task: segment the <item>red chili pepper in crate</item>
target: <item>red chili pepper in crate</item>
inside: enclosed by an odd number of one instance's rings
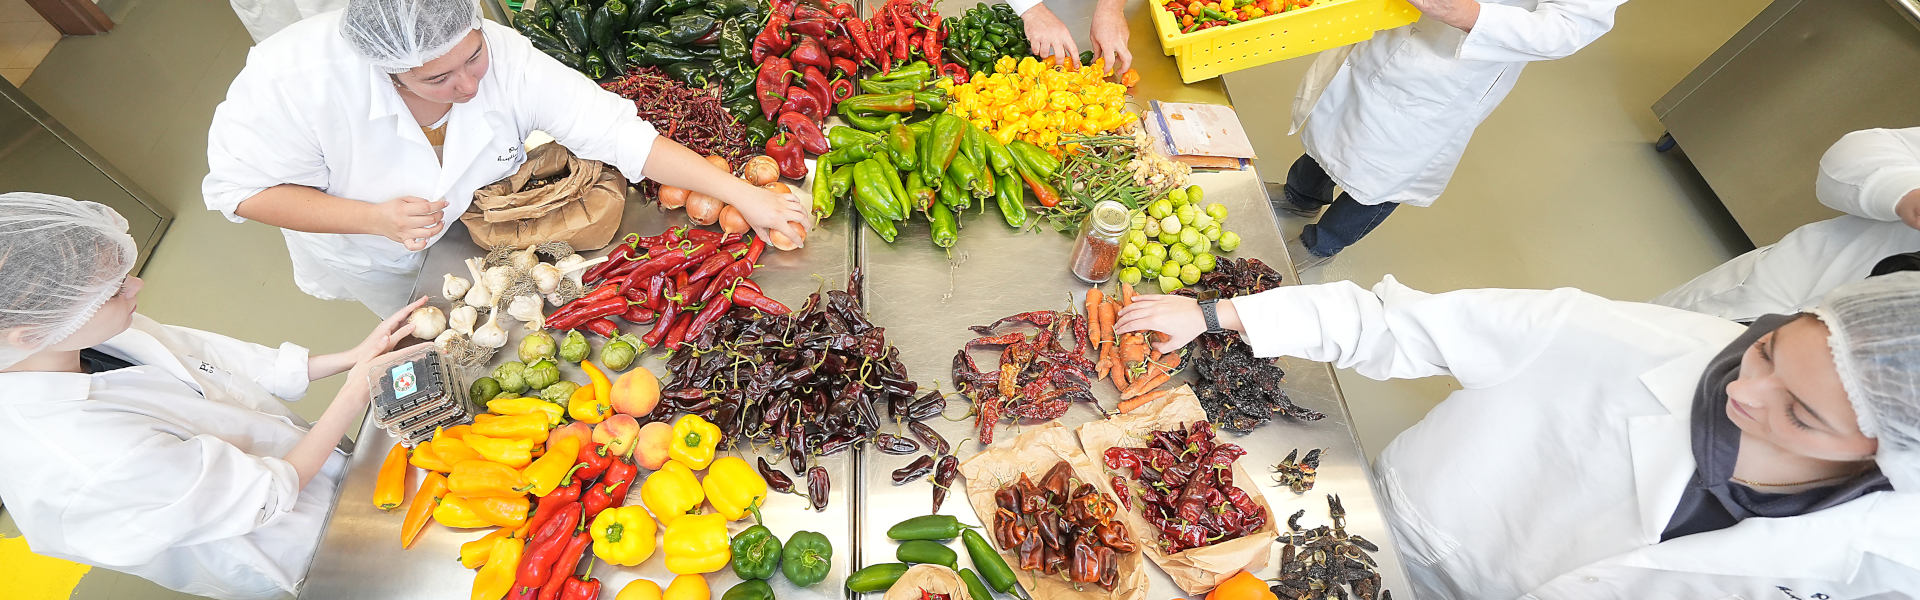
[[[855,16],[843,17],[843,25],[859,50],[862,58],[866,60],[875,60],[875,52],[870,30],[866,22]],[[853,71],[857,74],[857,68]]]
[[[715,284],[706,288],[699,299],[700,303],[704,303],[731,305],[726,302],[711,302],[717,297],[727,290],[731,289],[744,279],[744,277],[736,276],[729,277],[716,277]]]
[[[825,70],[831,68],[830,58],[825,48],[817,38],[810,36],[802,35],[796,42],[787,58],[792,62],[795,69],[803,65],[810,65]]]
[[[778,121],[780,128],[793,135],[797,140],[799,146],[816,155],[822,155],[830,151],[830,144],[817,125],[800,113],[789,112],[781,114]],[[804,176],[804,164],[801,171]],[[791,91],[799,88],[790,88]]]
[[[738,283],[737,287],[741,289],[748,289],[757,292],[762,292],[762,291],[758,284],[751,279],[743,279]]]
[[[860,57],[858,49],[848,37],[842,36],[826,37],[823,43],[830,58],[835,59],[854,59]]]
[[[836,31],[835,21],[828,17],[813,18],[797,16],[796,20],[789,24],[788,28],[791,32],[815,38],[824,39],[835,35]]]
[[[792,65],[787,59],[776,56],[769,56],[762,62],[755,81],[757,98],[764,114],[778,114],[781,105],[785,100],[784,93],[789,84]]]
[[[844,58],[836,57],[832,59],[832,68],[830,72],[836,79],[845,77],[849,78],[858,74],[860,68],[857,62],[851,58]]]
[[[729,254],[716,252],[703,261],[692,273],[689,277],[690,281],[702,280],[715,274],[734,262],[734,258]]]
[[[832,112],[834,103],[829,83],[822,69],[810,65],[803,70],[801,80],[809,93],[815,96],[822,109],[822,116]]]

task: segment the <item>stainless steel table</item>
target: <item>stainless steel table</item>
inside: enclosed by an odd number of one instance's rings
[[[972,335],[966,328],[1019,312],[1080,306],[1086,288],[1065,269],[1071,238],[1048,231],[1026,234],[1011,231],[993,211],[962,216],[960,241],[951,252],[931,246],[924,221],[903,226],[896,244],[886,244],[864,229],[851,209],[844,208],[810,237],[807,249],[792,253],[769,252],[755,278],[772,297],[795,306],[819,286],[816,273],[837,288],[854,265],[864,265],[866,309],[901,350],[910,375],[923,385],[951,390],[949,360]],[[482,535],[430,524],[411,551],[398,548],[401,511],[382,513],[369,502],[378,466],[394,439],[369,423],[363,429],[336,507],[301,594],[302,598],[465,598],[474,573],[457,565],[457,546]],[[1258,478],[1292,449],[1324,448],[1316,487],[1302,497],[1275,486],[1264,490],[1278,520],[1305,508],[1304,527],[1327,523],[1325,494],[1340,494],[1348,513],[1348,530],[1380,543],[1378,559],[1385,589],[1404,599],[1413,597],[1332,370],[1327,364],[1287,359],[1285,388],[1297,404],[1328,414],[1326,420],[1300,424],[1283,418],[1235,441],[1250,450],[1243,465]],[[890,524],[928,511],[932,489],[926,479],[895,488],[887,474],[914,458],[853,451],[826,460],[834,485],[828,511],[814,514],[797,495],[772,494],[766,514],[769,527],[784,539],[802,529],[827,533],[835,545],[834,570],[825,583],[799,591],[775,576],[776,591],[781,599],[846,597],[840,582],[857,567],[894,560],[894,544],[883,536]],[[1296,281],[1258,173],[1250,171],[1195,174],[1209,201],[1229,206],[1229,229],[1241,234],[1244,245],[1229,257],[1258,257]],[[1219,79],[1181,85],[1174,63],[1161,54],[1144,0],[1130,0],[1127,9],[1136,66],[1143,78],[1134,99],[1228,103],[1227,92]],[[463,231],[452,231],[429,252],[415,293],[438,295],[442,273],[466,274],[459,261],[483,253]],[[638,567],[614,567],[600,561],[593,569],[608,599],[629,581],[645,577],[665,585],[671,578],[657,556]],[[681,213],[662,215],[653,207],[630,202],[621,231],[650,235],[685,222]],[[1049,6],[1074,30],[1082,49],[1092,48],[1085,34],[1094,2]],[[962,490],[953,491],[940,512],[978,524]],[[973,437],[969,420],[928,422],[954,443]],[[1162,572],[1150,566],[1150,599],[1183,595]],[[1061,421],[1072,428],[1098,417],[1089,406],[1075,405]],[[736,582],[729,568],[708,577],[716,597]],[[947,0],[939,5],[943,16],[956,16],[975,3],[971,0]],[[971,440],[954,448],[963,461],[983,448]],[[1095,386],[1101,402],[1111,408],[1117,399],[1110,386]],[[566,380],[585,381],[578,371],[565,366]],[[966,402],[955,400],[948,413],[963,414]],[[1275,576],[1277,555],[1259,575]],[[512,344],[501,350],[510,356],[522,333],[515,330]],[[1001,435],[1008,440],[1020,430],[1002,425]],[[657,357],[639,363],[661,373]],[[870,14],[881,1],[869,0],[863,12]],[[638,503],[638,484],[628,498]]]

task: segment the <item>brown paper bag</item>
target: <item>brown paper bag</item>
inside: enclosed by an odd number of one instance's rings
[[[979,519],[990,528],[997,510],[994,495],[1002,485],[1016,482],[1023,472],[1037,482],[1060,460],[1068,461],[1080,480],[1090,482],[1098,479],[1101,472],[1081,450],[1071,431],[1056,422],[1049,422],[1010,441],[1004,441],[962,463],[959,472],[967,481],[967,496]],[[1035,600],[1139,600],[1145,597],[1149,585],[1141,552],[1136,551],[1119,558],[1119,576],[1114,590],[1109,592],[1093,584],[1080,584],[1078,589],[1063,577],[1015,571],[1017,578]],[[1009,549],[1001,548],[999,554],[1017,568],[1018,558]],[[1134,540],[1141,540],[1139,532],[1134,534]],[[1133,532],[1142,531],[1130,523]],[[985,534],[990,543],[994,536]]]
[[[1144,504],[1135,499],[1132,509],[1126,511],[1127,522],[1148,558],[1163,569],[1184,592],[1190,595],[1205,593],[1243,569],[1253,571],[1265,566],[1269,559],[1273,542],[1278,537],[1277,522],[1264,496],[1240,463],[1236,461],[1233,467],[1234,482],[1268,513],[1267,525],[1248,536],[1170,555],[1164,554],[1158,545],[1159,532],[1148,524],[1143,517]],[[1143,436],[1152,431],[1170,429],[1208,418],[1190,387],[1183,385],[1167,395],[1132,412],[1109,419],[1093,421],[1079,428],[1077,436],[1087,455],[1104,466],[1104,453],[1114,446],[1145,447],[1147,443]],[[1104,491],[1114,494],[1109,477],[1094,477]]]
[[[485,249],[499,245],[523,247],[551,241],[563,241],[582,251],[604,247],[612,240],[620,225],[626,201],[626,181],[618,171],[599,162],[578,158],[558,143],[548,143],[528,150],[528,159],[515,174],[475,191],[473,202],[461,218],[475,243]],[[546,183],[529,187],[534,181]]]
[[[923,600],[922,589],[931,594],[946,594],[953,600],[964,600],[969,598],[969,591],[964,582],[956,572],[944,566],[929,564],[918,564],[909,568],[894,585],[884,592],[882,600]]]

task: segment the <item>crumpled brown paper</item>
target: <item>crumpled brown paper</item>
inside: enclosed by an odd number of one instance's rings
[[[1126,521],[1149,559],[1162,568],[1184,592],[1190,595],[1208,592],[1243,569],[1253,571],[1265,566],[1269,559],[1273,541],[1278,537],[1277,522],[1264,496],[1239,462],[1233,465],[1234,482],[1268,513],[1267,525],[1248,536],[1170,555],[1164,554],[1157,543],[1161,534],[1143,518],[1144,504],[1136,497],[1126,515]],[[1104,454],[1111,447],[1146,447],[1145,433],[1170,429],[1208,418],[1190,387],[1183,385],[1167,395],[1130,413],[1091,422],[1079,428],[1077,436],[1087,455],[1104,467]],[[1107,476],[1094,478],[1105,492],[1114,493]]]
[[[1088,482],[1098,481],[1101,471],[1081,449],[1072,432],[1056,422],[1050,422],[1008,441],[997,444],[961,464],[959,474],[967,479],[967,497],[982,522],[991,529],[997,509],[994,496],[1001,486],[1015,482],[1023,472],[1037,483],[1058,461],[1066,460],[1073,468],[1078,479]],[[1018,571],[1018,557],[1002,547],[998,552],[1016,571],[1017,578],[1035,600],[1139,600],[1145,597],[1149,584],[1144,570],[1145,562],[1139,551],[1120,556],[1119,575],[1114,591],[1109,592],[1094,584],[1073,584],[1060,575],[1050,576]],[[1129,524],[1135,540],[1142,539],[1138,526]],[[992,534],[983,534],[991,542]]]
[[[461,217],[475,243],[485,249],[500,245],[523,247],[551,241],[566,241],[578,251],[603,248],[612,240],[621,222],[626,202],[626,181],[618,171],[598,161],[580,159],[558,143],[548,143],[529,150],[527,160],[515,174],[475,191],[473,202]],[[561,179],[528,189],[529,183],[562,175]]]
[[[908,569],[883,595],[883,600],[923,600],[922,591],[933,594],[947,594],[951,600],[969,600],[970,593],[964,582],[956,572],[944,566],[929,564],[917,564]]]

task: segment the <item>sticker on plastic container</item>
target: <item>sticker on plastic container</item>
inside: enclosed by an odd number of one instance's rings
[[[390,375],[394,388],[394,397],[399,398],[405,398],[417,392],[418,390],[413,362],[405,362],[390,369]]]

